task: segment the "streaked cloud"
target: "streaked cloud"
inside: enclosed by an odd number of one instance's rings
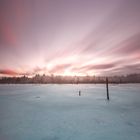
[[[0,70],[0,74],[9,75],[14,75],[12,76],[16,75],[19,75],[19,73],[13,70],[7,69],[2,69],[4,70]]]
[[[140,60],[140,0],[108,0],[104,1],[100,0],[63,0],[59,1],[53,0],[42,1],[32,0],[28,1],[22,0],[1,0],[0,3],[0,63],[1,75],[20,75],[24,74],[29,75],[33,75],[39,73],[52,74],[93,75],[98,74],[102,75],[123,74],[135,73],[139,72]]]

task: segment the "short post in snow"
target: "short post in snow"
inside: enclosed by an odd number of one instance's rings
[[[108,77],[106,77],[106,86],[107,96],[107,100],[109,100],[109,94],[108,81]]]
[[[81,96],[81,91],[79,89],[79,96]]]

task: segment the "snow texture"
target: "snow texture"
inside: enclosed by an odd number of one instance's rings
[[[106,86],[103,84],[76,84],[78,85],[67,84],[57,85],[59,84],[50,85],[52,84],[41,85],[0,85],[0,140],[140,140],[140,84],[133,84],[109,85],[110,101],[106,101]],[[79,96],[79,91],[81,91],[81,96]]]

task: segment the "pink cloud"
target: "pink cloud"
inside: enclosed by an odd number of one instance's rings
[[[34,74],[30,72],[20,72],[16,70],[8,69],[0,69],[0,74],[3,75],[15,76],[19,76],[28,75],[29,76]]]
[[[3,40],[1,41],[5,42],[3,43],[9,45],[7,46],[17,47],[18,41],[17,43],[17,38],[15,32],[10,25],[6,24],[4,26],[3,24],[2,31],[2,38]]]
[[[0,74],[7,75],[16,76],[14,75],[18,75],[20,74],[16,71],[8,69],[2,69],[4,70],[0,70]]]
[[[54,66],[51,70],[48,71],[51,73],[55,73],[64,72],[67,68],[71,67],[72,64],[60,64],[62,65],[58,65]]]

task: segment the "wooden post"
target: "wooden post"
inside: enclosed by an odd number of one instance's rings
[[[81,96],[81,91],[79,91],[79,96]]]
[[[109,100],[109,93],[108,82],[108,78],[106,76],[106,84],[107,96],[107,100]]]

